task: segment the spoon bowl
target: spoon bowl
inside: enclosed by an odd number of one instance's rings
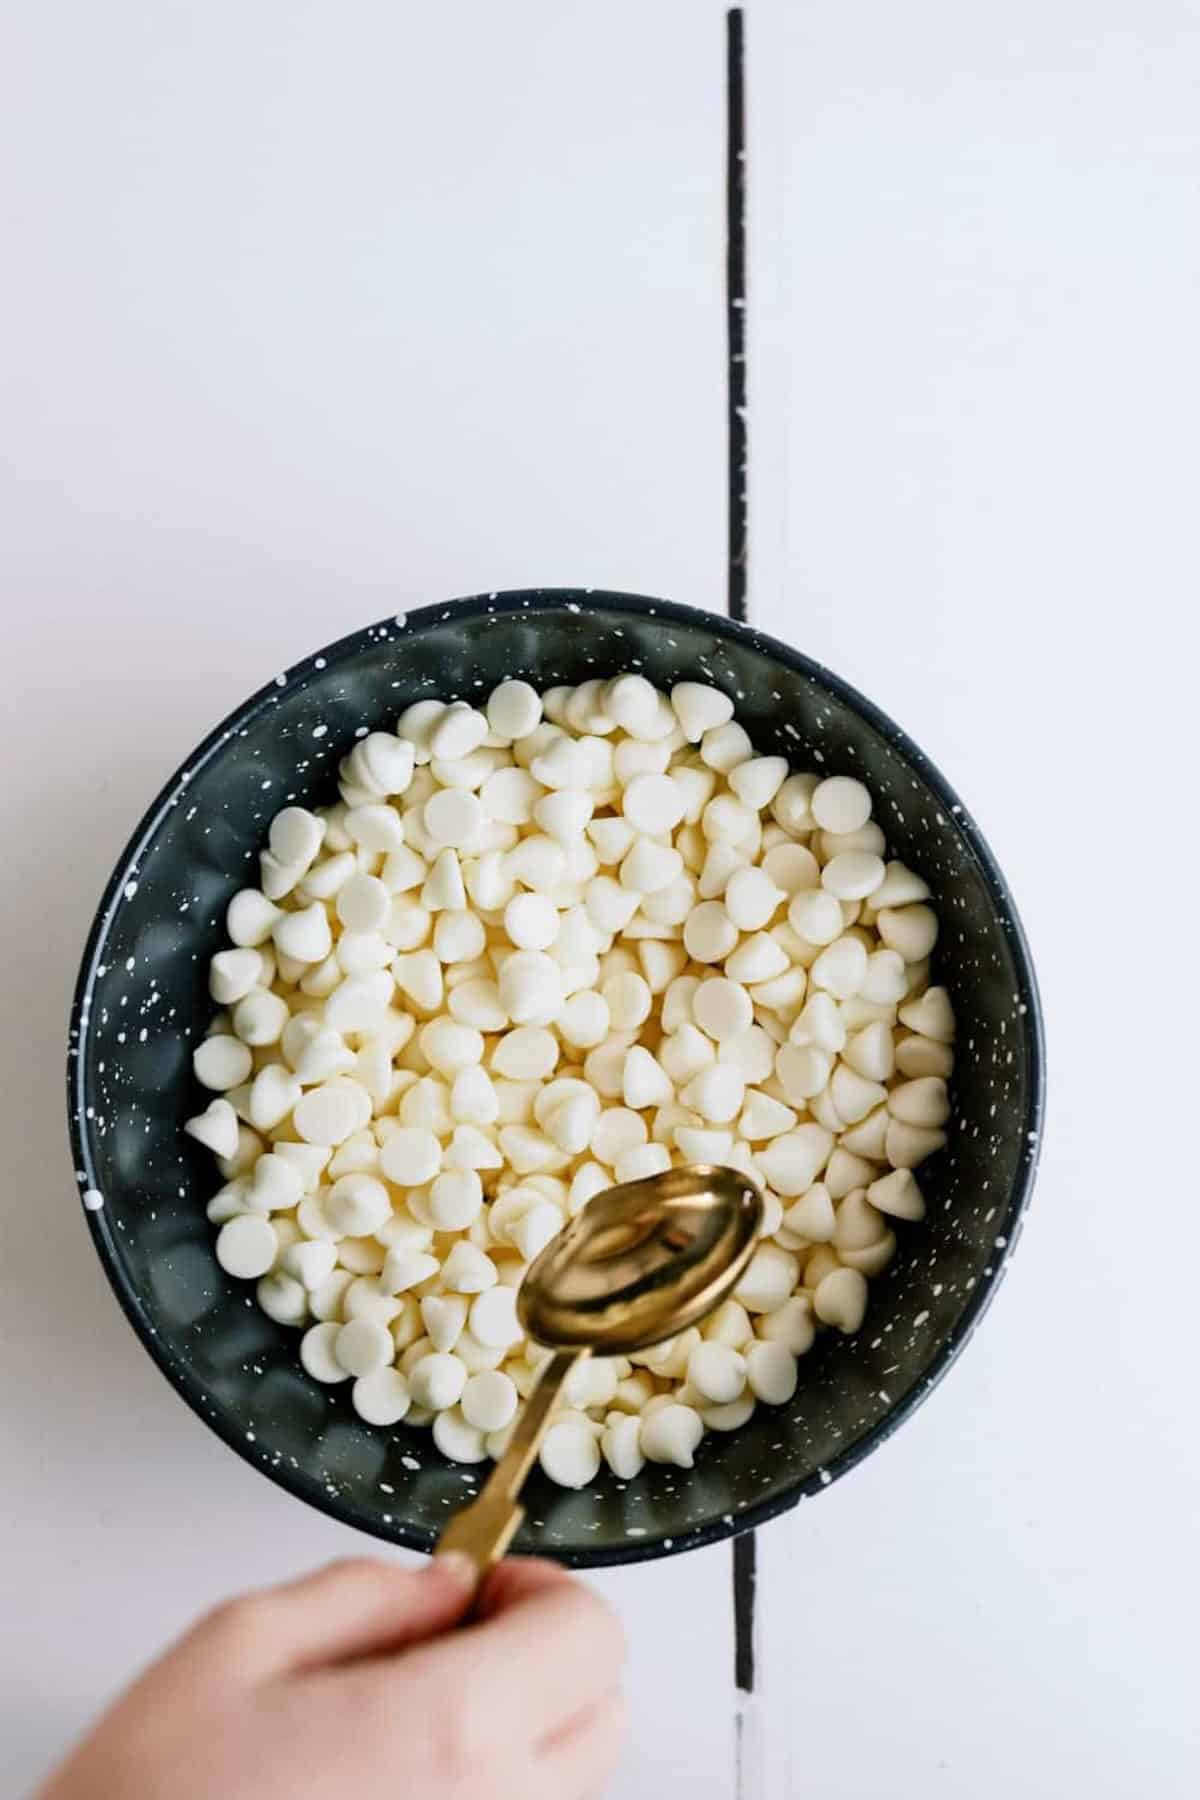
[[[542,1251],[527,1272],[517,1299],[522,1328],[540,1343],[556,1349],[588,1349],[604,1355],[626,1355],[658,1344],[707,1316],[739,1280],[753,1252],[762,1216],[762,1198],[755,1183],[731,1169],[695,1164],[599,1192]]]

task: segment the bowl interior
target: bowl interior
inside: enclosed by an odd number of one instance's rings
[[[621,596],[557,591],[457,602],[363,631],[281,677],[217,731],[159,797],[113,877],[84,958],[72,1038],[71,1110],[80,1182],[105,1196],[89,1220],[116,1291],[153,1355],[198,1413],[238,1451],[304,1499],[382,1537],[428,1548],[451,1507],[476,1492],[487,1470],[447,1464],[426,1431],[369,1429],[354,1416],[345,1391],[317,1386],[299,1369],[296,1333],[272,1323],[216,1264],[203,1204],[218,1183],[210,1158],[182,1136],[182,1122],[198,1106],[189,1066],[192,1041],[208,1016],[207,959],[222,945],[224,907],[236,888],[257,882],[256,852],[272,814],[289,801],[312,805],[334,798],[337,762],[360,729],[392,724],[402,707],[423,696],[477,698],[502,678],[521,676],[540,688],[636,668],[663,686],[682,679],[712,680],[729,691],[759,751],[785,754],[796,767],[858,774],[869,783],[892,851],[928,879],[943,923],[934,971],[951,991],[961,1027],[950,1144],[920,1175],[931,1204],[923,1225],[902,1227],[900,1255],[873,1288],[867,1324],[853,1341],[828,1332],[803,1362],[796,1398],[785,1408],[764,1408],[737,1434],[706,1436],[693,1471],[651,1466],[631,1485],[607,1474],[578,1494],[533,1477],[519,1548],[578,1562],[614,1561],[693,1545],[771,1515],[847,1468],[910,1410],[963,1341],[1008,1255],[1035,1161],[1041,1081],[1036,995],[1018,924],[985,845],[940,777],[892,724],[822,670],[742,626],[675,606]]]

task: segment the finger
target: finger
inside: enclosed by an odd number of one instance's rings
[[[463,1712],[459,1724],[467,1741],[495,1741],[496,1735],[533,1745],[583,1711],[616,1683],[624,1651],[622,1631],[612,1611],[590,1590],[571,1577],[535,1565],[504,1576],[497,1606],[485,1617],[413,1652],[405,1667],[428,1683],[430,1692],[456,1695]]]
[[[513,1557],[505,1560],[490,1572],[482,1584],[474,1613],[477,1620],[489,1618],[546,1590],[569,1585],[573,1579],[562,1566],[546,1560],[522,1557]]]
[[[534,1793],[543,1791],[554,1800],[585,1800],[600,1793],[619,1762],[626,1735],[626,1704],[620,1689],[613,1688],[565,1727],[545,1740],[535,1757]]]
[[[472,1595],[473,1571],[452,1557],[436,1559],[418,1569],[400,1568],[377,1559],[357,1558],[339,1561],[295,1581],[243,1597],[218,1610],[202,1630],[225,1637],[227,1652],[242,1667],[263,1674],[289,1669],[313,1668],[392,1653],[452,1626],[467,1609]]]

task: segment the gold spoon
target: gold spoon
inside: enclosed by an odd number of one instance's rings
[[[549,1423],[552,1409],[572,1368],[591,1352],[626,1356],[668,1339],[708,1315],[738,1282],[755,1248],[763,1210],[762,1197],[754,1181],[726,1167],[694,1166],[674,1169],[597,1193],[536,1258],[526,1274],[516,1300],[521,1323],[528,1336],[553,1351],[517,1420],[511,1440],[478,1497],[454,1516],[441,1535],[436,1552],[464,1551],[476,1565],[480,1580],[504,1554],[525,1514],[518,1498]]]

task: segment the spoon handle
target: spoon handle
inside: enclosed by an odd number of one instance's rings
[[[435,1555],[452,1550],[465,1553],[475,1564],[480,1582],[505,1553],[525,1514],[518,1496],[533,1463],[550,1420],[550,1414],[569,1372],[589,1352],[585,1349],[556,1351],[547,1363],[517,1419],[510,1442],[478,1496],[452,1518],[439,1537]]]

